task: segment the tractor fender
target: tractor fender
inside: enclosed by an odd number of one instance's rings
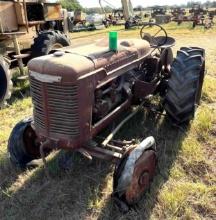
[[[134,169],[136,162],[144,152],[145,151],[149,150],[150,148],[156,150],[155,141],[155,140],[153,136],[149,136],[151,137],[148,137],[141,142],[138,147],[137,147],[130,153],[128,157],[121,176],[118,182],[117,191],[119,192],[124,191],[124,190],[130,183],[132,179]]]

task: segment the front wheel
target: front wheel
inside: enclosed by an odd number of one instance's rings
[[[32,129],[31,124],[33,120],[32,121],[32,117],[27,119],[23,120],[16,124],[16,125],[13,129],[9,138],[8,145],[8,149],[10,161],[12,162],[12,164],[20,168],[25,168],[28,163],[33,160],[36,159],[40,158],[40,144],[41,143],[37,142],[37,137],[35,131]]]
[[[133,147],[126,152],[122,157],[118,165],[115,170],[113,178],[113,184],[114,198],[120,202],[126,204],[124,205],[129,207],[134,205],[138,203],[138,202],[142,197],[146,190],[148,190],[155,174],[157,160],[156,156],[155,147],[154,149],[155,142],[153,137],[148,137],[136,147]]]

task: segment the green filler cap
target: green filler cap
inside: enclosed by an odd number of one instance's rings
[[[114,31],[110,32],[109,33],[109,49],[112,51],[117,51],[118,47],[117,49],[118,36],[118,32]]]

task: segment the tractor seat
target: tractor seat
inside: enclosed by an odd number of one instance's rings
[[[167,37],[167,41],[165,36],[159,36],[154,38],[158,43],[159,45],[161,44],[161,47],[160,45],[159,47],[160,48],[164,49],[167,48],[173,47],[175,44],[175,39],[171,37]],[[151,47],[157,48],[155,47],[158,47],[158,46],[156,45],[155,46],[153,42],[151,45]]]

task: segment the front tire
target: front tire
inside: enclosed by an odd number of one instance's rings
[[[187,47],[183,47],[177,52],[177,56],[173,63],[171,67],[171,74],[170,78],[168,82],[168,87],[167,92],[165,96],[164,105],[165,109],[168,114],[175,122],[180,123],[187,122],[191,120],[194,116],[196,108],[200,101],[205,69],[205,53],[204,49],[200,48],[193,47],[189,48]]]
[[[34,43],[31,48],[32,52],[32,58],[37,57],[49,54],[51,51],[60,48],[65,47],[70,45],[70,41],[65,34],[63,34],[59,31],[46,31],[39,33],[39,35],[34,39]]]
[[[154,145],[155,142],[153,137],[148,137],[136,147],[132,146],[124,153],[119,163],[116,167],[113,177],[113,194],[114,198],[118,201],[117,205],[122,204],[128,208],[135,205],[139,202],[143,195],[149,188],[155,174],[157,159]]]
[[[16,125],[13,129],[9,138],[8,145],[8,149],[10,161],[12,162],[12,164],[20,168],[25,168],[28,163],[33,160],[36,159],[40,158],[40,145],[39,141],[37,144],[37,137],[35,131],[32,129],[31,124],[33,120],[32,121],[32,117],[27,119],[23,120],[16,124]]]

